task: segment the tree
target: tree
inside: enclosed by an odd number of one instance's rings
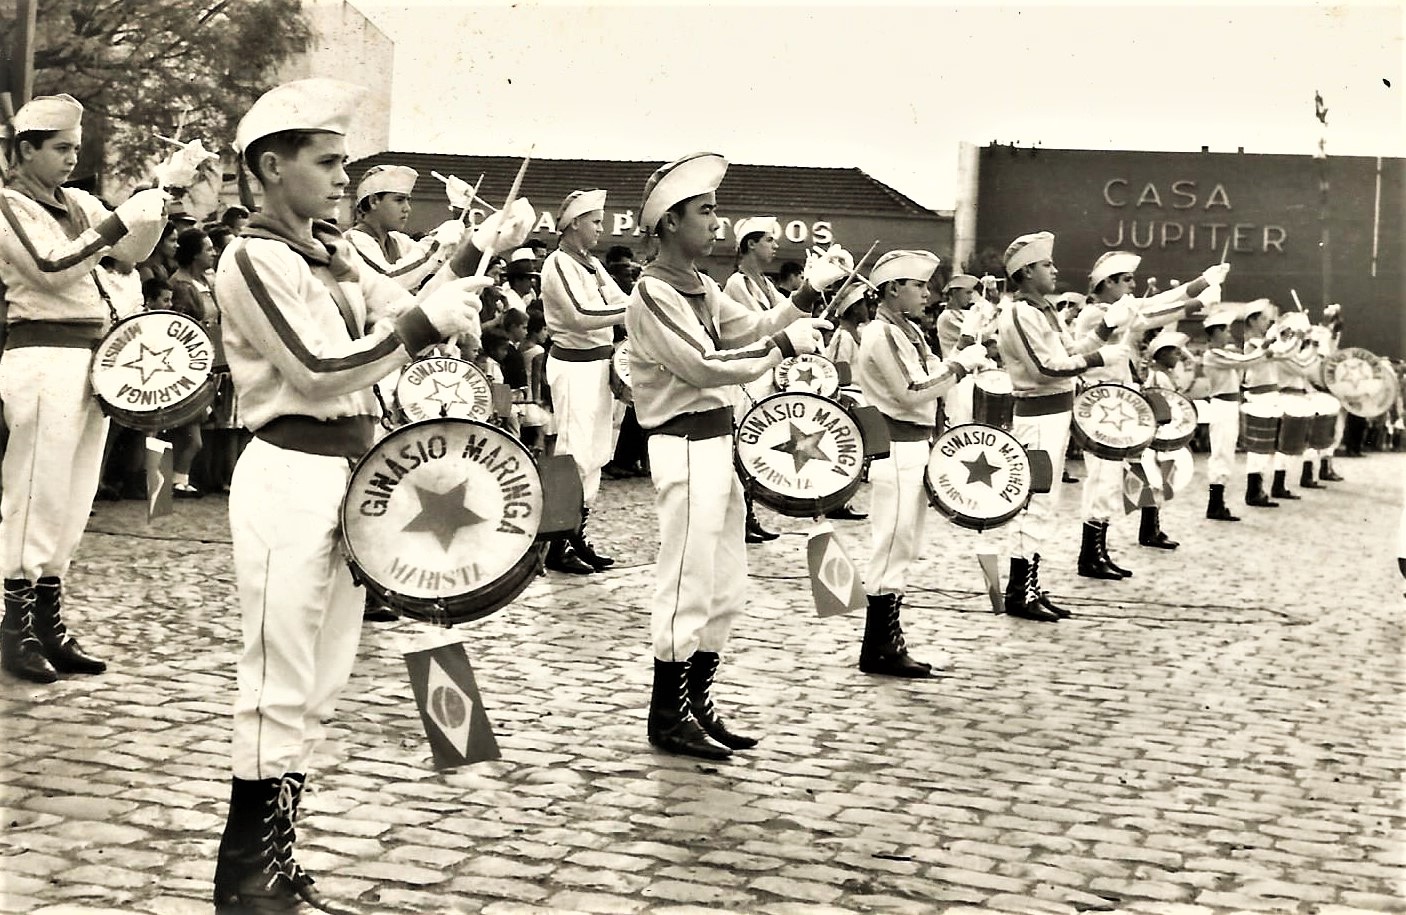
[[[100,135],[98,158],[88,170],[130,180],[145,177],[150,161],[171,151],[154,134],[172,135],[182,127],[182,139],[199,138],[228,152],[238,119],[258,95],[271,86],[283,61],[307,48],[313,35],[298,0],[42,0],[38,6],[34,62],[34,94],[70,93],[85,105],[85,146],[94,132]],[[0,42],[13,42],[15,23],[10,20],[0,31]]]

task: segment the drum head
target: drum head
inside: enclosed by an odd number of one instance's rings
[[[781,392],[764,398],[745,413],[735,433],[735,462],[744,482],[760,503],[791,517],[812,517],[845,505],[860,485],[865,450],[860,424],[844,405],[817,395],[800,392]]]
[[[447,418],[413,423],[397,429],[376,444],[354,469],[342,507],[342,530],[347,557],[355,572],[390,605],[410,616],[439,623],[461,623],[480,618],[504,606],[524,588],[536,572],[540,553],[536,540],[543,509],[542,481],[530,454],[516,438],[490,425],[474,420]]]
[[[99,343],[95,351],[90,374],[92,388],[104,411],[122,424],[141,431],[152,432],[183,426],[201,415],[213,401],[216,389],[211,376],[214,352],[210,338],[198,321],[174,311],[147,311],[120,320]]]
[[[612,356],[611,366],[617,378],[624,386],[629,387],[631,382],[630,361],[631,349],[629,339],[620,342],[616,347]]]
[[[840,387],[839,372],[834,363],[822,356],[815,354],[804,354],[784,359],[774,371],[775,385],[780,390],[810,393],[829,398],[835,397]]]
[[[415,361],[405,367],[395,385],[395,401],[402,423],[449,417],[487,421],[493,414],[492,385],[487,376],[473,364],[465,360],[448,357],[432,357]]]
[[[1198,413],[1195,403],[1180,393],[1169,389],[1157,388],[1150,388],[1146,391],[1160,396],[1166,404],[1170,412],[1170,420],[1157,426],[1152,448],[1159,451],[1176,451],[1186,445],[1195,434],[1198,421]]]
[[[924,481],[931,504],[958,526],[980,531],[1000,526],[1014,518],[1028,503],[1032,493],[1032,478],[1029,458],[1024,448],[1013,435],[1000,428],[978,424],[967,424],[947,430],[936,441],[929,456]]]
[[[1139,392],[1129,386],[1113,383],[1100,383],[1086,389],[1074,400],[1072,432],[1082,447],[1096,456],[1111,460],[1120,460],[1148,446],[1153,442],[1157,429],[1157,423],[1151,406]]]
[[[1367,350],[1356,347],[1343,349],[1323,361],[1323,372],[1325,384],[1329,392],[1339,399],[1348,412],[1366,418],[1374,418],[1389,410],[1396,397],[1396,380],[1388,363]]]

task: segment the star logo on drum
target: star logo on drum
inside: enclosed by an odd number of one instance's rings
[[[774,451],[791,454],[794,460],[794,469],[798,474],[810,460],[822,460],[828,463],[830,459],[819,446],[825,434],[823,429],[808,434],[804,433],[793,423],[789,423],[789,435],[788,440],[772,447]]]
[[[1122,431],[1125,424],[1129,422],[1136,422],[1137,417],[1129,408],[1127,404],[1120,401],[1112,403],[1106,401],[1099,404],[1104,414],[1102,422],[1107,425]]]
[[[420,504],[419,513],[403,528],[403,532],[427,532],[432,534],[447,553],[456,535],[463,528],[489,520],[465,506],[466,482],[462,482],[444,493],[437,493],[415,486],[414,490]]]
[[[425,402],[437,403],[445,407],[469,403],[468,399],[463,396],[460,381],[456,380],[451,383],[443,383],[437,378],[433,378],[434,391],[424,397]]]
[[[175,346],[162,350],[149,349],[144,342],[138,341],[139,353],[128,362],[121,365],[124,367],[137,369],[140,373],[142,385],[146,385],[152,377],[161,372],[175,373],[175,369],[170,365],[170,357]]]
[[[1360,359],[1348,359],[1339,363],[1333,377],[1334,384],[1339,388],[1346,397],[1357,397],[1367,393],[1370,383],[1375,380],[1370,367]]]
[[[960,461],[968,470],[967,484],[981,482],[994,489],[993,479],[996,472],[1000,469],[999,465],[994,465],[988,462],[986,452],[982,450],[974,461]]]
[[[814,386],[816,379],[814,369],[809,366],[805,366],[796,370],[792,376],[794,383],[810,386]]]

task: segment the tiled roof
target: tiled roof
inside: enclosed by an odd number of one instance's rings
[[[878,216],[931,218],[935,213],[856,168],[828,168],[733,164],[717,196],[722,211],[745,209],[764,201],[766,206],[785,211],[864,214]],[[612,207],[638,208],[645,180],[662,163],[576,159],[532,159],[520,191],[542,209],[552,209],[573,189],[599,187],[610,191]],[[485,176],[480,192],[490,202],[504,199],[522,160],[506,156],[466,156],[391,151],[381,153],[352,163],[347,170],[354,185],[367,168],[385,163],[412,167],[422,175],[418,193],[425,193],[424,181],[436,183],[429,172],[458,176],[472,184],[481,173]]]

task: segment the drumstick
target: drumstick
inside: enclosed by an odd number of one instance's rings
[[[485,200],[477,195],[478,190],[485,177],[481,174],[477,184],[472,189],[469,203],[478,202],[484,206],[491,212],[497,212],[497,208],[493,206]],[[450,179],[439,173],[432,170],[431,175],[441,181],[447,186],[450,184]]]
[[[478,193],[485,176],[483,172],[472,189],[470,199],[467,203],[472,204],[473,200],[478,198]],[[460,221],[467,225],[472,206],[465,206],[460,215]]]
[[[1299,297],[1295,289],[1291,289],[1291,295],[1296,305],[1297,309],[1301,312],[1305,310]]]
[[[821,318],[825,320],[829,319],[845,292],[858,280],[873,289],[873,285],[866,279],[858,275],[859,268],[875,249],[880,240],[876,239],[855,264],[844,281],[831,299],[830,303],[822,312]]]
[[[516,175],[502,209],[505,216],[510,213],[513,204],[517,198],[525,172],[530,162],[533,147],[530,147]],[[488,242],[487,249],[483,251],[475,271],[475,276],[480,277],[485,276],[490,262],[495,252],[497,237],[496,232],[494,238]]]
[[[1223,246],[1221,257],[1219,263],[1223,265],[1227,263],[1227,258],[1230,241],[1230,237],[1228,234],[1225,243]]]

